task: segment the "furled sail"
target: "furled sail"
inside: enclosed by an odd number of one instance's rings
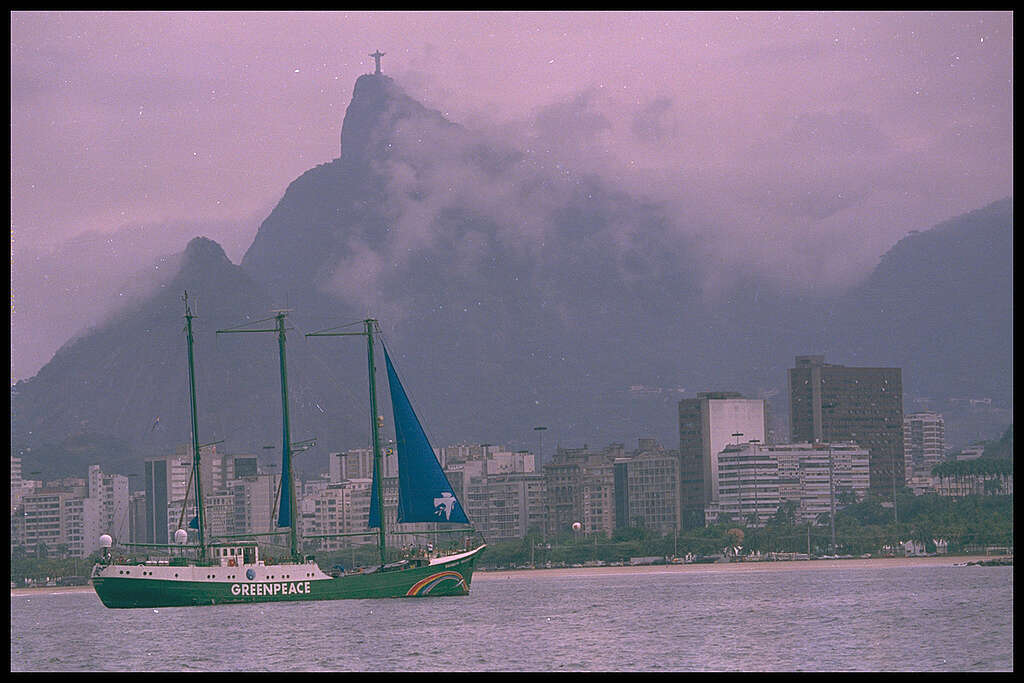
[[[291,472],[290,463],[290,450],[286,435],[284,440],[282,464],[281,487],[280,501],[277,519],[277,526],[281,528],[291,527],[292,523],[291,516],[291,489],[290,476]]]
[[[399,482],[398,522],[435,522],[469,524],[468,519],[451,485],[441,467],[401,384],[385,347],[384,352],[395,424]],[[379,514],[375,516],[375,501],[371,505],[370,527],[379,525]]]

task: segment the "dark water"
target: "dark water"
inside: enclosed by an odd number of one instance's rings
[[[477,574],[469,597],[414,600],[373,600],[126,610],[106,610],[92,592],[41,594],[11,597],[11,671],[850,671],[1012,671],[1013,567],[918,566],[885,568],[829,568],[770,571],[734,571],[709,565],[703,570],[605,574],[585,570],[550,573]]]

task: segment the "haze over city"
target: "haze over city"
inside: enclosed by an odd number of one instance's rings
[[[785,12],[615,13],[15,12],[11,14],[11,92],[12,382],[33,376],[69,338],[160,278],[158,258],[181,252],[190,238],[203,234],[218,241],[236,264],[290,182],[312,167],[339,157],[339,129],[357,77],[373,70],[372,51],[383,51],[382,69],[413,97],[465,127],[532,153],[551,167],[601,176],[625,191],[649,197],[668,208],[670,239],[699,242],[706,255],[706,296],[727,298],[736,273],[752,272],[791,292],[840,291],[864,278],[899,238],[1012,195],[1012,14],[1008,12]]]

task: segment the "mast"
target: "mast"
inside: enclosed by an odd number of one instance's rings
[[[378,510],[379,521],[378,530],[378,548],[382,567],[386,561],[386,538],[383,491],[384,464],[380,444],[380,426],[378,422],[376,391],[374,353],[374,330],[378,322],[374,319],[366,319],[362,321],[364,328],[363,332],[332,332],[337,328],[306,334],[307,337],[330,336],[365,336],[367,340],[367,353],[369,384],[370,422],[373,450],[374,474],[374,488],[371,494]]]
[[[290,447],[290,429],[288,407],[287,376],[285,345],[286,337],[284,319],[287,312],[279,311],[276,316],[279,352],[282,408],[283,452],[282,477],[287,471],[287,479],[288,509],[290,521],[290,549],[293,560],[299,560],[298,545],[296,505],[296,499],[294,489],[294,475]]]
[[[204,558],[206,554],[205,535],[205,519],[201,487],[200,450],[198,435],[196,388],[195,384],[192,321],[194,317],[189,307],[187,290],[182,298],[185,304],[185,313],[187,334],[188,364],[193,460],[193,474],[195,481],[199,552],[199,557]]]
[[[380,447],[380,440],[376,394],[373,328],[376,323],[372,318],[364,321],[367,340],[369,391],[374,467],[377,475],[374,479],[374,489],[373,494],[376,498],[379,515],[379,522],[378,543],[382,567],[386,561],[385,519],[383,493],[384,464]]]
[[[278,513],[278,527],[289,527],[290,551],[293,561],[301,560],[299,552],[296,501],[294,486],[294,475],[292,463],[288,403],[287,378],[285,318],[289,309],[274,310],[276,323],[273,329],[236,329],[218,330],[217,333],[265,332],[276,332],[278,338],[282,409],[282,482],[281,489],[282,497]]]

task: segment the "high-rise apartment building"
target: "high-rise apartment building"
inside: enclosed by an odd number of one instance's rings
[[[716,509],[719,516],[728,515],[732,520],[753,526],[763,527],[776,513],[780,503],[779,464],[769,449],[760,443],[749,443],[727,446],[719,455],[719,497],[718,504],[709,509]]]
[[[372,479],[353,479],[328,484],[324,489],[316,494],[314,500],[314,524],[313,533],[324,536],[320,541],[320,549],[330,551],[341,550],[354,541],[362,543],[375,541],[373,533],[368,527],[368,523],[372,488]],[[357,537],[343,536],[339,534],[352,534],[363,530],[367,532],[366,536]]]
[[[764,446],[756,442],[727,446],[719,455],[719,500],[706,507],[707,523],[719,522],[724,517],[750,525],[763,526],[775,515],[780,505],[791,501],[797,503],[796,521],[817,523],[822,516],[830,514],[833,502],[837,510],[862,499],[868,491],[869,479],[868,450],[852,442],[837,442],[829,444],[795,443]]]
[[[21,509],[23,517],[22,536],[19,543],[30,552],[52,554],[59,556],[84,557],[98,548],[101,531],[99,500],[85,496],[85,487],[46,486],[25,495]]]
[[[145,543],[167,544],[172,536],[168,536],[168,507],[172,502],[184,500],[189,484],[189,477],[192,466],[192,457],[177,454],[159,458],[147,459],[144,464],[144,469],[146,500],[146,524],[143,537]]]
[[[515,472],[487,475],[484,486],[475,493],[476,508],[481,514],[481,518],[473,517],[474,525],[487,539],[502,540],[525,537],[532,529],[538,531],[542,530],[545,499],[545,479],[543,473],[531,472]]]
[[[728,444],[756,441],[764,444],[768,432],[766,403],[764,399],[747,399],[737,392],[702,392],[693,399],[681,399],[678,406],[680,443],[679,452],[679,504],[682,528],[702,527],[705,522],[705,507],[717,502],[719,494],[718,485],[718,455]]]
[[[586,534],[603,533],[611,535],[613,528],[595,528],[595,524],[609,524],[613,519],[613,505],[615,486],[613,464],[616,457],[621,457],[624,452],[622,444],[612,444],[600,451],[590,451],[586,445],[582,448],[557,448],[552,461],[542,466],[545,479],[547,533],[552,536],[564,532],[577,522],[591,526],[582,528]]]
[[[591,458],[583,472],[580,518],[581,530],[584,535],[596,534],[611,537],[616,527],[616,490],[614,472],[614,461],[623,448],[622,444],[615,443],[603,450],[599,458]]]
[[[439,449],[438,456],[444,467],[445,473],[474,526],[486,539],[524,538],[531,530],[544,532],[546,496],[545,475],[534,470],[535,455],[527,451],[508,451],[498,446],[486,444],[463,444]]]
[[[615,522],[617,528],[640,526],[663,533],[671,533],[678,530],[680,522],[678,511],[678,456],[664,449],[657,441],[650,439],[640,439],[639,449],[628,456],[616,458],[613,464],[614,472]]]
[[[789,377],[791,441],[819,443],[853,441],[868,449],[870,454],[870,488],[872,493],[891,500],[896,488],[905,481],[901,368],[849,367],[824,363],[824,356],[796,356],[795,367],[789,370]]]
[[[228,485],[228,493],[232,496],[230,500],[234,507],[234,511],[231,515],[234,533],[258,533],[279,531],[275,524],[277,517],[279,498],[280,474],[275,472],[271,474],[262,474],[234,479]]]
[[[99,523],[103,533],[110,534],[113,538],[123,542],[130,540],[129,505],[130,498],[128,477],[115,474],[104,474],[99,465],[93,465],[88,468],[88,497],[96,499],[100,516]]]
[[[11,507],[12,511],[20,505],[22,493],[22,458],[11,455],[11,477],[10,481]]]
[[[23,473],[22,458],[11,455],[11,509],[13,514],[16,508],[21,507],[23,496],[31,493],[36,489],[42,487],[43,483],[41,480],[23,478]]]
[[[146,521],[141,536],[148,543],[166,544],[172,538],[180,518],[186,530],[195,513],[195,483],[193,479],[193,462],[191,445],[184,445],[177,448],[174,454],[145,460]],[[215,444],[200,448],[200,475],[205,509],[209,517],[206,521],[208,533],[219,533],[222,526],[229,528],[236,522],[236,514],[230,510],[239,503],[223,496],[232,493],[235,481],[251,479],[258,475],[257,456],[218,453]],[[184,507],[186,515],[180,514]],[[245,514],[240,519],[248,519]]]
[[[944,421],[942,415],[931,412],[918,412],[904,416],[903,431],[905,462],[905,477],[908,485],[914,477],[929,477],[934,466],[939,464],[945,460],[945,444]]]
[[[833,501],[837,510],[863,499],[869,488],[869,450],[853,442],[833,442],[828,444],[794,443],[773,445],[764,450],[778,463],[780,504],[789,501],[798,501],[797,520],[804,522],[814,522],[822,515],[830,514]]]

